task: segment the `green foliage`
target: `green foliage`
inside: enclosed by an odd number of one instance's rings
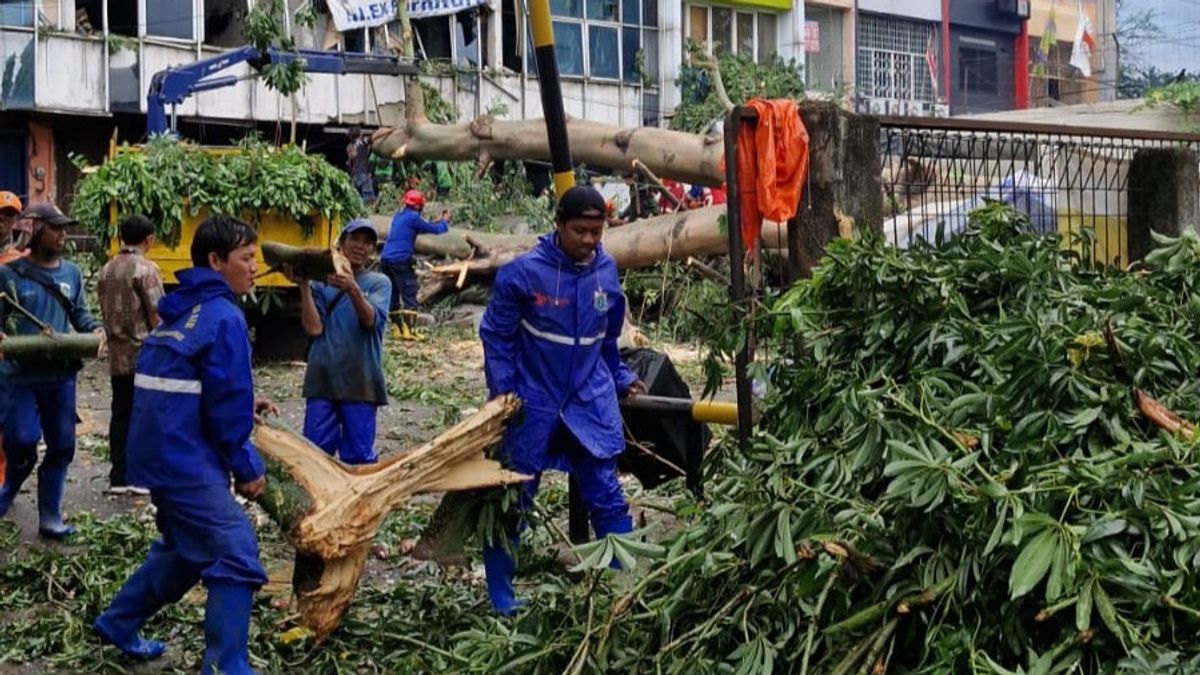
[[[718,327],[713,321],[715,307],[728,303],[728,290],[710,280],[699,278],[679,262],[665,262],[653,268],[627,271],[623,273],[622,285],[635,323],[662,338],[675,342],[689,341],[709,337],[709,329]]]
[[[722,79],[731,102],[741,104],[754,97],[803,99],[805,90],[801,67],[794,60],[784,61],[776,55],[758,64],[748,56],[727,53],[720,55],[718,63]],[[682,103],[677,107],[671,120],[671,129],[703,134],[726,112],[717,98],[710,75],[704,67],[689,63],[681,67],[677,83],[680,89]],[[688,47],[692,60],[703,58],[700,48],[689,40]]]
[[[285,51],[296,52],[296,46],[283,21],[283,15],[286,10],[283,0],[268,0],[255,4],[245,18],[244,33],[248,42],[262,52],[272,47]],[[262,68],[262,78],[265,85],[285,96],[293,94],[301,89],[308,79],[304,71],[304,60],[298,57],[285,63],[269,63]],[[315,16],[297,14],[297,22],[315,21]]]
[[[1190,119],[1200,107],[1200,82],[1192,78],[1179,81],[1175,81],[1167,85],[1150,89],[1144,95],[1146,101],[1144,107],[1155,107],[1161,105],[1171,105],[1181,110]]]
[[[277,149],[250,137],[228,152],[213,152],[166,137],[152,139],[140,152],[127,147],[78,183],[71,214],[105,245],[115,233],[109,219],[110,205],[115,204],[118,220],[131,214],[144,214],[156,220],[159,238],[170,245],[178,242],[181,219],[206,209],[216,213],[238,214],[253,221],[271,210],[298,222],[307,229],[314,226],[314,215],[340,222],[364,214],[361,200],[346,174],[316,155],[308,155],[293,145]]]

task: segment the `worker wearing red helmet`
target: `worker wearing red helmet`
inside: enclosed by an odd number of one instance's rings
[[[381,254],[381,269],[392,281],[390,308],[392,318],[403,329],[400,310],[416,310],[418,285],[413,258],[415,240],[418,234],[443,234],[449,230],[449,212],[443,209],[439,221],[431,222],[424,219],[422,213],[425,203],[424,195],[419,190],[408,190],[403,196],[403,208],[393,216],[390,232]]]

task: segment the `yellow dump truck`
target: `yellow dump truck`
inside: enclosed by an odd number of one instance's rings
[[[245,303],[246,316],[253,330],[257,354],[270,358],[302,358],[308,341],[299,324],[299,294],[294,285],[279,272],[269,273],[260,249],[257,259],[261,277],[256,280],[255,301]],[[328,248],[335,242],[340,223],[313,213],[311,228],[306,228],[295,220],[272,211],[240,215],[255,226],[261,241],[272,241],[300,247]],[[191,267],[190,248],[196,228],[210,214],[206,208],[190,215],[185,207],[177,245],[171,246],[158,239],[146,256],[160,267],[168,291],[177,284],[176,272]],[[118,147],[114,143],[110,148],[109,159],[123,152],[139,152],[140,148],[133,146]],[[119,217],[116,203],[109,207],[109,221],[114,231]],[[109,248],[110,257],[119,252],[120,244],[118,237],[112,237]],[[205,153],[222,154],[238,151],[224,148],[206,148]]]

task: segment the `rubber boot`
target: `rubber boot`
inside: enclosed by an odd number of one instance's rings
[[[206,645],[201,671],[202,675],[258,675],[250,666],[248,651],[248,638],[254,589],[250,586],[215,583],[210,583],[207,588],[208,594],[205,612],[205,637]]]
[[[516,599],[513,584],[516,564],[514,559],[502,545],[485,545],[483,549],[483,560],[485,569],[488,592],[493,608],[496,612],[504,616],[513,616],[525,603]]]
[[[65,524],[62,519],[61,504],[66,484],[67,468],[48,468],[43,465],[38,472],[38,490],[39,534],[42,538],[61,540],[76,533],[76,528]]]
[[[13,458],[9,458],[5,466],[4,484],[0,488],[0,517],[5,516],[15,500],[23,484],[32,473],[36,462],[36,457],[32,457],[26,462],[21,462]]]
[[[415,330],[417,312],[413,310],[398,310],[393,313],[395,321],[395,327],[394,334],[397,339],[408,341],[423,341],[425,337]]]
[[[155,554],[159,544],[155,544],[148,558],[123,585],[108,607],[96,620],[93,626],[95,631],[106,641],[128,655],[148,660],[160,657],[165,651],[165,644],[159,641],[147,640],[139,636],[139,631],[148,619],[165,605],[179,600],[194,585],[195,577],[183,573],[176,567],[176,556]]]

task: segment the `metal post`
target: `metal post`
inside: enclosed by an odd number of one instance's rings
[[[738,182],[737,141],[745,110],[739,106],[727,114],[724,127],[727,198],[727,224],[729,240],[730,272],[730,298],[735,305],[743,303],[747,296],[744,261],[745,254],[741,233],[741,196]],[[752,425],[752,411],[751,384],[748,376],[749,352],[748,336],[735,358],[735,371],[738,414],[738,440],[744,449],[748,444]]]
[[[531,0],[530,6],[535,58],[538,70],[539,84],[544,116],[547,129],[556,194],[559,198],[574,185],[574,174],[567,133],[564,107],[555,52],[554,36],[549,4],[549,0]]]

